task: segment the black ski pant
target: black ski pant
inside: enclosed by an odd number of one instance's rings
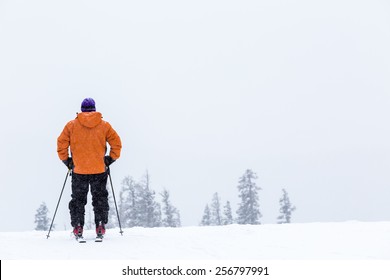
[[[71,225],[74,227],[78,225],[84,226],[85,208],[86,203],[87,205],[87,197],[90,185],[91,190],[93,211],[94,211],[94,216],[95,224],[101,222],[105,225],[108,221],[108,214],[109,210],[108,197],[108,192],[106,187],[107,183],[108,174],[106,171],[105,173],[86,175],[73,173],[72,178],[72,198],[69,203],[69,207],[71,219]]]

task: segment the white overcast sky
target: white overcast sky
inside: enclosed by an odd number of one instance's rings
[[[41,202],[45,201],[53,215],[66,172],[56,153],[56,140],[67,121],[73,119],[84,97],[94,97],[98,109],[119,133],[123,142],[123,156],[111,167],[117,197],[122,179],[129,174],[139,180],[147,169],[151,175],[152,187],[159,193],[164,187],[170,191],[172,201],[181,213],[183,225],[197,225],[214,192],[218,192],[223,202],[230,199],[234,212],[237,208],[237,186],[239,177],[249,168],[257,173],[263,223],[276,223],[281,189],[285,187],[297,209],[293,217],[293,222],[311,222],[357,220],[373,221],[390,219],[390,3],[384,0],[270,1],[235,1],[229,0],[167,1],[83,0],[57,1],[0,0],[0,106],[2,159],[0,163],[0,231],[34,229],[34,214]],[[70,185],[68,181],[56,221],[58,229],[69,228],[68,202],[70,197]]]

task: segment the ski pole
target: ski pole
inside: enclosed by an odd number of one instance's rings
[[[114,202],[116,210],[118,221],[120,229],[120,234],[123,235],[123,233],[120,220],[118,209],[115,196],[114,190],[113,186],[110,172],[110,168],[108,167],[107,166],[107,170],[111,186]]]
[[[58,208],[60,202],[64,189],[64,188],[66,184],[67,179],[71,171],[71,169],[69,169],[66,175],[66,177],[61,191],[60,195],[55,211],[54,216],[53,216],[49,231],[48,230],[47,239],[50,237],[50,234],[54,221]]]

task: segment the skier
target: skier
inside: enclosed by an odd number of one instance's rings
[[[59,157],[72,173],[72,196],[69,206],[71,222],[76,239],[83,238],[83,232],[85,209],[90,184],[91,188],[92,200],[97,237],[102,238],[105,233],[105,225],[108,221],[108,213],[109,209],[108,196],[108,192],[106,188],[108,175],[108,167],[119,158],[122,146],[120,137],[107,121],[103,121],[101,112],[96,112],[95,101],[91,98],[86,98],[82,101],[81,108],[81,113],[78,113],[75,119],[67,123],[57,140],[57,152]],[[107,149],[106,145],[107,141],[110,146],[109,155],[106,155]],[[68,151],[70,147],[70,156]]]

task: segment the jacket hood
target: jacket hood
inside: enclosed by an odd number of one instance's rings
[[[98,125],[102,122],[102,114],[99,112],[81,112],[83,113],[78,113],[77,118],[81,124],[82,125],[89,128],[92,128]]]

